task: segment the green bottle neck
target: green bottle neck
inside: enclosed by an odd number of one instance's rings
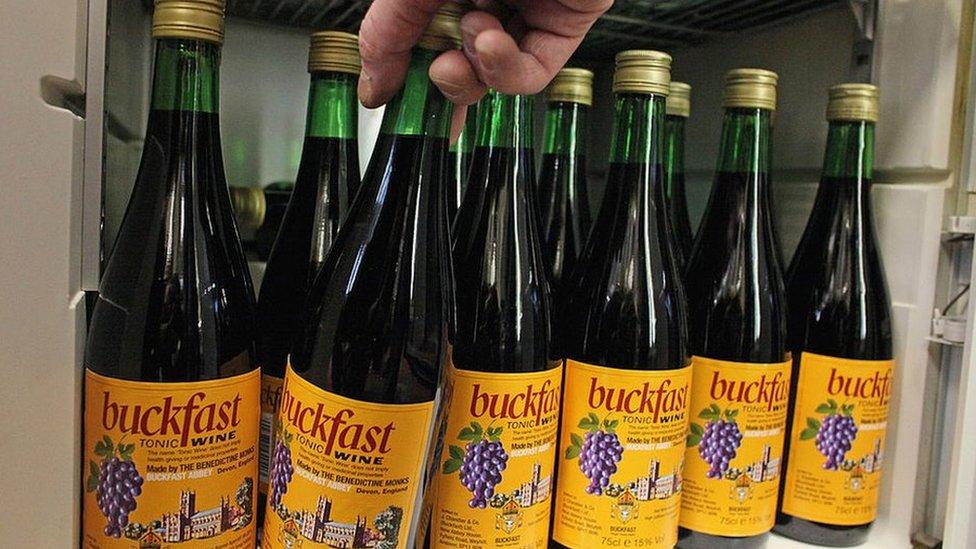
[[[417,47],[413,50],[408,70],[403,87],[386,106],[380,132],[386,134],[447,138],[449,134],[452,107],[439,90],[430,80],[429,73],[430,65],[440,52]]]
[[[617,95],[615,106],[615,119],[611,146],[610,161],[616,163],[635,163],[653,165],[662,162],[661,156],[665,110],[665,96],[631,93]]]
[[[685,126],[686,118],[678,116],[666,116],[665,123],[665,140],[664,144],[665,166],[665,172],[668,174],[679,174],[683,173],[685,169],[684,162],[685,140]]]
[[[157,42],[155,55],[154,74],[151,108],[158,111],[186,111],[216,114],[218,112],[220,47],[213,43],[187,39],[162,39]]]
[[[306,137],[353,139],[357,137],[358,112],[357,91],[357,75],[339,72],[312,73],[306,127]]]
[[[477,104],[467,107],[467,113],[464,126],[458,140],[450,146],[450,152],[471,153],[473,150],[477,133],[478,113],[479,109]]]
[[[570,156],[583,156],[586,152],[586,122],[588,107],[579,103],[567,102],[553,102],[548,104],[546,118],[543,153]]]
[[[830,123],[829,128],[823,170],[823,177],[842,179],[852,179],[860,181],[871,180],[873,173],[873,154],[875,125],[871,122],[863,121],[836,121]]]
[[[527,150],[532,148],[533,121],[532,116],[532,97],[524,95],[507,95],[491,90],[482,100],[479,110],[479,116],[476,145],[480,147],[493,147],[512,148],[518,150]]]
[[[772,111],[755,108],[730,108],[725,111],[720,152],[718,163],[718,171],[728,173],[752,173],[769,174],[771,161],[770,155],[771,139],[770,140]]]

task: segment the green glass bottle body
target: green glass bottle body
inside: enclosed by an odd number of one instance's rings
[[[451,391],[438,426],[443,454],[434,469],[429,530],[425,544],[437,548],[476,546],[539,546],[547,541],[551,498],[548,486],[552,479],[562,362],[551,358],[548,291],[538,229],[531,144],[531,98],[489,91],[479,106],[478,133],[467,188],[455,224],[453,262],[456,281],[456,323],[451,336],[452,358],[445,380]],[[499,506],[515,507],[524,519],[521,527],[496,528]],[[526,417],[527,406],[498,406],[502,402],[527,402],[532,400],[532,418]],[[457,530],[455,517],[462,517],[466,525],[464,533]],[[479,461],[487,451],[495,460]]]
[[[447,122],[452,108],[424,74],[436,52],[419,48],[414,52],[405,88],[386,108],[378,142],[347,219],[311,288],[304,329],[292,350],[294,370],[320,388],[351,398],[380,403],[405,403],[432,400],[444,355],[447,293],[450,287],[445,185]],[[425,244],[421,249],[404,243]],[[376,338],[385,344],[368,343]]]
[[[240,513],[235,528],[220,522],[212,532],[214,543],[251,546],[255,541],[256,460],[234,461],[221,468],[206,466],[202,454],[256,453],[258,439],[254,423],[259,394],[259,379],[254,362],[254,313],[253,292],[232,209],[222,161],[218,113],[220,47],[216,43],[168,37],[157,41],[151,102],[143,155],[129,204],[103,275],[91,317],[85,356],[84,467],[86,482],[83,507],[84,539],[103,547],[117,547],[146,530],[161,506],[179,509],[181,493],[201,494],[201,506],[233,501]],[[199,471],[206,479],[192,475],[178,484],[149,475],[158,466],[174,471]],[[226,414],[224,422],[208,421],[192,411],[219,408]],[[184,542],[189,529],[168,532],[166,542]]]
[[[229,363],[239,364],[234,373],[250,370],[253,359],[253,292],[231,208],[221,155],[217,96],[218,90],[219,45],[189,40],[164,39],[157,44],[153,92],[144,153],[134,189],[120,231],[105,268],[89,331],[86,365],[100,374],[121,379],[164,382],[216,380],[232,373],[225,370]]]
[[[685,272],[685,287],[689,297],[689,337],[692,354],[708,361],[721,361],[718,370],[735,368],[755,365],[781,377],[787,375],[786,308],[781,262],[769,202],[769,183],[772,111],[756,108],[728,108],[725,114],[718,168],[710,197]],[[678,546],[683,548],[712,547],[746,548],[763,546],[768,531],[757,534],[715,535],[682,527]],[[776,490],[769,485],[770,494],[756,505],[756,512],[765,513],[761,520],[773,520]],[[769,443],[775,458],[783,437],[782,430]],[[719,474],[726,478],[728,469],[742,466],[731,462],[733,458],[723,461]],[[743,413],[743,402],[722,402],[723,413],[726,405]],[[731,443],[741,455],[747,451],[740,447],[742,430],[735,426],[740,438]],[[685,459],[707,460],[701,447]],[[695,480],[704,488],[718,481],[710,477]],[[720,426],[735,421],[724,417],[708,420]],[[754,370],[746,376],[751,380],[763,375]],[[739,417],[739,423],[746,425],[752,422],[748,417]],[[692,520],[683,517],[682,525]],[[697,507],[693,513],[703,513]]]
[[[261,225],[254,230],[250,238],[242,234],[244,248],[246,253],[255,255],[258,260],[268,262],[272,252],[276,238],[283,222],[294,190],[294,184],[289,182],[275,182],[264,187],[263,192],[265,207],[265,213]]]
[[[690,256],[694,238],[694,232],[692,227],[688,210],[685,182],[685,129],[686,117],[667,114],[665,122],[664,169],[665,186],[667,194],[668,210],[674,234],[676,255],[678,259],[679,268],[683,269]]]
[[[608,418],[596,435],[606,437],[604,431],[624,443],[622,455],[609,471],[609,486],[642,475],[650,462],[661,463],[661,471],[669,471],[681,461],[688,409],[671,409],[680,425],[675,449],[659,452],[633,448],[627,434],[641,438],[629,425],[656,423],[656,418],[637,412],[592,404],[591,372],[602,370],[607,377],[600,389],[604,395],[643,386],[666,387],[686,392],[690,381],[690,359],[686,339],[686,303],[668,218],[662,156],[665,100],[661,95],[622,92],[616,96],[614,128],[606,193],[575,271],[568,279],[565,297],[558,308],[558,354],[567,358],[566,387],[563,403],[563,417],[552,547],[579,549],[600,545],[604,536],[618,544],[655,546],[675,537],[678,515],[677,497],[664,499],[629,533],[613,527],[608,486],[584,494],[570,478],[577,475],[581,484],[592,478],[583,470],[585,455],[575,459],[579,449],[571,437],[584,435],[576,432],[578,416],[600,415]],[[571,518],[581,503],[587,505],[587,519]],[[616,420],[616,431],[606,428],[610,420]],[[581,525],[579,520],[592,520],[593,524]],[[574,378],[588,382],[573,385]]]
[[[797,380],[802,353],[809,353],[846,359],[880,361],[893,359],[890,300],[875,234],[870,195],[873,165],[874,124],[866,121],[837,121],[830,124],[823,173],[810,217],[787,274],[789,346],[794,358],[794,386]],[[867,541],[871,523],[843,526],[820,523],[795,517],[782,512],[782,502],[775,532],[805,542],[838,547],[858,545]],[[790,429],[794,420],[791,407]],[[788,437],[787,448],[794,441]]]
[[[464,127],[456,142],[450,145],[448,156],[448,162],[451,178],[449,182],[448,207],[449,219],[453,220],[462,201],[467,181],[477,128],[477,104],[467,107],[467,114]]]
[[[320,72],[312,74],[304,144],[298,175],[266,266],[257,305],[257,361],[262,370],[262,402],[261,499],[259,509],[263,510],[271,452],[273,419],[278,407],[281,387],[291,346],[302,327],[302,312],[310,286],[334,241],[360,183],[358,158],[356,76],[342,72]]]
[[[455,362],[477,371],[526,372],[549,369],[550,321],[548,285],[541,257],[541,238],[533,217],[536,204],[531,133],[531,99],[523,96],[507,96],[491,91],[483,107],[469,180],[475,191],[465,194],[455,227],[453,258],[458,315],[457,330],[453,344]],[[531,320],[510,324],[504,318],[515,314],[523,305]]]
[[[542,197],[541,208],[543,251],[555,307],[562,299],[562,283],[576,267],[592,223],[586,175],[586,121],[589,108],[585,105],[573,102],[550,102],[547,109],[544,147],[539,178],[539,186]]]

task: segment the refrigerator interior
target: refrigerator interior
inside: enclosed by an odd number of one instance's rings
[[[588,158],[594,207],[602,195],[611,119],[612,53],[627,48],[659,48],[674,55],[673,78],[692,84],[692,111],[687,134],[688,193],[695,224],[708,198],[720,133],[722,76],[727,69],[744,66],[768,67],[781,75],[774,135],[773,207],[784,258],[789,259],[802,231],[816,191],[827,128],[823,117],[828,85],[850,81],[869,81],[881,86],[882,107],[877,139],[874,208],[893,303],[897,369],[879,515],[868,548],[908,547],[913,541],[928,545],[947,536],[947,547],[975,546],[967,508],[946,509],[951,486],[970,493],[952,500],[970,505],[974,477],[952,441],[964,424],[956,421],[956,410],[965,411],[965,382],[963,346],[929,342],[933,306],[943,306],[968,276],[967,248],[954,251],[941,237],[947,216],[966,213],[966,192],[958,182],[963,139],[972,31],[971,0],[916,1],[728,0],[622,0],[596,26],[572,63],[596,72]],[[60,65],[42,61],[30,75],[56,74],[80,81],[87,93],[83,119],[63,117],[64,104],[47,108],[60,115],[49,131],[73,140],[72,162],[47,167],[54,177],[69,178],[71,191],[57,213],[70,255],[58,248],[56,269],[71,273],[66,300],[51,304],[72,335],[56,355],[73,361],[74,368],[48,361],[42,368],[60,370],[50,382],[55,410],[74,421],[49,432],[56,440],[44,462],[52,471],[31,496],[33,501],[68,500],[78,492],[81,348],[84,335],[84,291],[96,291],[100,258],[109,252],[134,181],[147,115],[153,50],[149,1],[91,0],[63,30],[64,60]],[[294,179],[301,152],[308,84],[306,68],[308,36],[312,28],[354,29],[369,3],[352,0],[230,0],[221,74],[220,112],[224,159],[229,185],[255,186]],[[360,112],[360,160],[365,165],[378,129],[381,110]],[[69,532],[43,534],[42,546],[60,546],[78,539],[77,518]],[[30,537],[4,524],[2,540],[25,540]],[[69,16],[44,12],[30,15],[37,23]],[[13,450],[3,436],[4,453],[29,458],[29,451]],[[777,536],[769,547],[804,547]],[[65,514],[78,510],[77,497],[63,503]],[[14,323],[14,316],[2,310],[0,320]],[[536,103],[537,116],[545,109],[541,97]]]

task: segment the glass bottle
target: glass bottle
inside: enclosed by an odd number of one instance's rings
[[[831,87],[827,111],[829,126],[823,173],[811,215],[787,274],[787,295],[789,307],[789,348],[793,354],[794,395],[790,415],[781,502],[775,532],[792,538],[828,546],[851,546],[865,542],[876,515],[894,367],[890,301],[873,222],[870,193],[872,180],[875,123],[878,117],[878,88],[867,84],[844,84]],[[815,500],[809,490],[809,481],[818,487]]]
[[[672,81],[666,107],[664,158],[666,189],[669,215],[675,237],[675,245],[679,268],[683,270],[690,256],[694,235],[689,216],[685,183],[685,124],[690,115],[690,85],[680,82]]]
[[[436,548],[463,547],[490,547],[505,544],[540,547],[548,540],[553,465],[562,373],[561,362],[551,359],[548,292],[538,230],[533,168],[531,98],[489,91],[479,110],[478,133],[467,190],[455,224],[453,260],[456,283],[457,323],[452,339],[452,361],[446,374],[450,394],[440,428],[444,452],[436,468],[431,498],[429,545]],[[457,526],[463,520],[463,533]]]
[[[265,270],[257,306],[257,360],[262,370],[261,505],[267,493],[268,472],[274,445],[274,422],[291,345],[302,327],[302,312],[310,286],[332,245],[360,182],[357,143],[357,83],[360,66],[357,35],[336,31],[324,31],[312,34],[309,58],[311,79],[304,145],[296,182]]]
[[[592,99],[592,87],[593,73],[585,69],[564,68],[556,76],[548,88],[544,147],[539,178],[539,186],[542,196],[541,209],[543,252],[555,304],[562,300],[561,289],[563,282],[575,268],[592,223],[586,175],[587,118]]]
[[[686,342],[685,299],[673,249],[673,235],[667,219],[663,166],[665,99],[669,91],[671,56],[657,51],[632,50],[618,53],[614,78],[615,112],[606,194],[577,269],[568,281],[565,301],[558,312],[564,323],[557,352],[567,358],[552,546],[579,549],[603,546],[669,548],[676,542],[685,435],[688,423],[691,370]]]
[[[448,195],[449,204],[448,208],[449,218],[452,222],[462,201],[471,162],[472,153],[476,136],[477,113],[478,109],[477,104],[467,107],[467,114],[464,127],[456,142],[450,145],[448,159],[451,178],[450,187],[451,191]]]
[[[253,456],[257,454],[260,375],[254,363],[253,325],[254,313],[253,292],[233,215],[222,162],[218,113],[220,48],[223,40],[223,2],[218,0],[156,1],[152,29],[156,43],[152,94],[143,156],[128,207],[104,273],[91,317],[85,355],[83,536],[87,546],[126,549],[149,532],[164,544],[178,544],[200,537],[201,526],[214,544],[253,547],[256,540],[255,510],[257,463]],[[206,513],[205,525],[193,522]]]
[[[694,372],[691,425],[685,462],[685,478],[679,547],[761,547],[774,522],[789,388],[790,364],[786,346],[786,309],[781,264],[769,203],[769,184],[772,116],[776,106],[776,73],[760,69],[737,69],[727,73],[722,104],[725,109],[718,166],[713,188],[684,277],[689,299],[689,330]]]
[[[412,52],[403,88],[386,106],[377,143],[350,210],[310,289],[302,329],[292,349],[283,384],[278,418],[282,427],[272,460],[262,547],[281,548],[308,542],[360,548],[379,539],[406,548],[415,535],[434,418],[440,399],[441,370],[448,357],[447,342],[451,280],[446,188],[448,136],[452,107],[428,77],[431,62],[444,50],[460,47],[459,20],[463,10],[457,1],[443,4]]]

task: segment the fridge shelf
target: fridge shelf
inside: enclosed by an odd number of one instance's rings
[[[847,3],[843,0],[631,0],[618,2],[595,24],[578,53],[582,57],[594,57],[605,52],[634,48],[672,49],[678,47],[703,43],[739,32],[773,26]],[[331,28],[356,32],[362,18],[370,4],[370,0],[227,0],[227,12],[233,17],[280,25],[312,29]],[[854,6],[868,4],[872,0],[847,0]],[[151,9],[152,0],[142,0],[147,9]]]

